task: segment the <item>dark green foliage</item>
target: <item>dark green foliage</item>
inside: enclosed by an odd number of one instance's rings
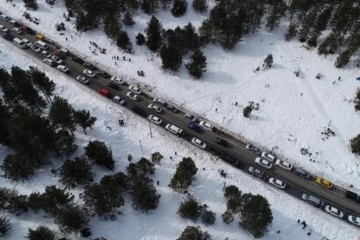
[[[29,228],[28,231],[26,238],[30,240],[55,240],[56,235],[55,231],[52,230],[45,226],[41,226],[41,225],[34,230]]]
[[[171,12],[173,16],[178,17],[182,16],[186,13],[187,7],[187,2],[184,0],[175,0],[173,1],[173,5],[171,11]]]
[[[86,147],[84,147],[85,151],[85,155],[92,161],[97,164],[101,166],[103,166],[111,170],[115,169],[114,168],[115,161],[113,160],[111,148],[107,147],[104,142],[96,141],[90,141]]]
[[[272,223],[273,218],[269,203],[268,203],[267,199],[259,195],[254,196],[250,194],[245,194],[242,199],[241,217],[241,221],[239,223],[240,226],[250,232],[254,237],[259,238],[263,236],[267,231],[268,226]]]
[[[17,216],[28,211],[27,195],[19,195],[17,191],[14,189],[10,189],[5,187],[1,187],[3,188],[0,188],[0,210],[5,210]]]
[[[151,14],[155,13],[155,12],[159,5],[159,0],[142,0],[141,8],[144,12],[145,13],[150,15]]]
[[[87,135],[86,130],[87,128],[91,128],[94,124],[97,119],[95,118],[97,117],[92,117],[90,116],[90,112],[85,110],[77,110],[79,111],[74,111],[73,114],[75,122],[83,129],[85,135],[86,133]]]
[[[76,123],[74,117],[74,111],[73,107],[69,104],[67,100],[62,98],[58,96],[55,96],[49,112],[49,117],[52,122],[53,126],[59,126],[70,131],[73,135],[74,129],[75,131]]]
[[[91,165],[88,162],[84,157],[76,157],[74,158],[76,159],[72,160],[66,159],[61,168],[59,169],[60,181],[66,185],[69,186],[73,187],[80,184],[85,184],[89,183],[92,179]]]
[[[316,19],[317,13],[318,13],[317,9],[313,9],[306,15],[302,22],[302,24],[298,34],[299,39],[301,42],[305,42],[309,37],[309,35]]]
[[[120,32],[122,27],[118,20],[118,19],[115,15],[107,14],[104,19],[104,31],[105,33],[110,39],[115,40],[118,38]]]
[[[11,229],[11,225],[9,221],[10,220],[4,217],[0,217],[0,237],[4,237],[6,236],[8,231]]]
[[[297,33],[296,26],[295,24],[290,24],[287,30],[287,32],[285,36],[285,40],[287,41],[291,40],[294,36],[296,36]]]
[[[126,171],[129,175],[141,175],[154,174],[155,168],[154,169],[154,164],[147,159],[146,158],[142,158],[136,163],[131,163],[127,166]]]
[[[64,208],[68,208],[72,205],[73,205],[74,196],[70,193],[68,192],[66,188],[62,189],[56,187],[56,186],[52,185],[45,188],[45,192],[41,194],[36,192],[29,195],[29,206],[33,211],[37,212],[38,210],[42,210],[46,213],[56,216],[61,209]]]
[[[28,8],[34,10],[34,11],[37,10],[38,6],[37,5],[37,0],[23,0],[24,3],[26,8]]]
[[[264,67],[269,68],[271,68],[273,63],[273,58],[272,54],[267,54],[269,55],[265,58],[264,63]]]
[[[351,150],[353,153],[360,153],[360,134],[350,140],[350,144]]]
[[[120,172],[113,175],[104,176],[99,184],[97,183],[87,186],[84,191],[82,198],[84,200],[85,204],[91,211],[96,213],[100,217],[105,218],[116,219],[116,214],[120,213],[119,208],[124,205],[124,200],[121,194],[128,189],[128,178],[124,173]]]
[[[216,216],[214,212],[205,209],[201,214],[201,218],[202,222],[203,223],[207,226],[212,225],[214,224],[216,220]]]
[[[145,37],[142,33],[138,33],[136,37],[136,42],[138,45],[142,45],[145,44],[146,41]]]
[[[200,50],[196,50],[191,56],[191,62],[185,65],[190,74],[191,75],[196,78],[201,78],[202,74],[207,71],[206,70],[207,63],[206,62],[206,58]]]
[[[336,60],[335,64],[336,68],[341,68],[346,65],[349,61],[351,56],[351,54],[349,50],[346,50],[340,54],[336,59]]]
[[[188,50],[193,51],[198,49],[200,45],[199,38],[199,37],[194,26],[190,23],[189,23],[185,26],[184,27],[182,32],[181,32],[183,36],[181,38],[183,42],[184,46],[184,53],[188,52],[186,51]]]
[[[235,198],[230,198],[227,203],[227,211],[228,211],[234,214],[234,213],[238,213],[240,210],[242,202],[241,203],[241,198],[237,197]]]
[[[55,134],[55,143],[56,147],[57,155],[64,155],[68,156],[75,152],[78,146],[75,143],[75,137],[71,135],[68,131],[64,129],[59,129]]]
[[[266,20],[267,20],[266,27],[271,31],[279,26],[280,21],[281,17],[285,14],[285,12],[287,9],[286,3],[282,0],[278,1],[276,1],[275,4],[272,5],[270,9],[270,12]]]
[[[163,159],[163,156],[158,152],[154,152],[151,156],[151,161],[156,164],[160,164],[161,159]]]
[[[250,106],[246,106],[243,111],[243,116],[247,118],[249,118],[252,111],[252,107]]]
[[[224,191],[224,197],[228,198],[226,199],[231,199],[240,197],[241,195],[241,191],[239,191],[239,190],[236,186],[232,185],[228,186],[227,186]]]
[[[11,114],[8,107],[5,106],[2,99],[0,99],[0,140],[0,144],[2,144],[8,146],[10,145],[9,134],[8,127],[11,123],[10,114]],[[0,81],[1,83],[1,78]]]
[[[360,109],[360,89],[359,87],[356,91],[355,101],[354,99],[355,106],[354,106],[356,111],[359,111]]]
[[[130,193],[132,197],[132,201],[133,201],[132,205],[135,210],[141,211],[146,213],[150,210],[152,210],[156,209],[159,203],[160,196],[157,192],[153,184],[153,181],[149,178],[143,175],[133,175],[132,177],[131,175],[130,186]]]
[[[192,5],[192,6],[196,12],[197,11],[201,13],[204,12],[208,11],[207,10],[208,6],[208,0],[193,0]]]
[[[82,209],[78,206],[74,205],[64,208],[62,208],[57,214],[55,218],[55,222],[59,225],[60,230],[65,233],[76,233],[86,226],[89,220],[88,214]]]
[[[83,238],[87,238],[91,236],[92,235],[91,230],[91,229],[87,227],[82,229],[81,228],[80,233]]]
[[[99,19],[98,17],[91,13],[86,13],[86,15],[82,12],[78,12],[78,13],[76,16],[76,29],[79,31],[86,31],[94,29],[98,27]]]
[[[128,26],[131,26],[135,24],[135,22],[133,18],[134,16],[128,11],[126,12],[125,13],[122,21],[123,23],[124,24]]]
[[[1,165],[1,168],[4,172],[4,177],[10,179],[14,181],[22,181],[27,179],[34,174],[35,169],[37,169],[40,165],[38,161],[32,157],[28,156],[24,154],[14,153],[16,154],[11,154],[7,155],[3,162],[3,165]]]
[[[55,83],[46,76],[45,73],[41,72],[41,71],[34,67],[30,67],[30,71],[29,69],[28,72],[32,82],[33,82],[34,86],[44,94],[49,102],[51,101],[51,98],[55,89]]]
[[[150,50],[154,52],[159,49],[162,43],[162,39],[161,34],[162,28],[161,24],[157,18],[153,16],[152,17],[148,23],[145,33],[147,34],[147,40],[146,44]]]
[[[200,227],[191,226],[187,226],[184,230],[181,235],[177,240],[211,240],[211,237],[208,232],[204,231],[206,232],[201,231]]]
[[[162,68],[170,70],[175,71],[181,66],[182,61],[182,57],[181,52],[176,49],[175,47],[171,46],[164,45],[161,49],[160,52],[160,56],[162,60]]]
[[[195,221],[200,217],[201,211],[201,207],[198,201],[192,197],[190,197],[181,203],[177,213],[183,218]]]
[[[228,224],[234,221],[234,217],[233,213],[227,210],[222,214],[223,222],[226,222],[224,223]]]
[[[117,41],[116,42],[117,46],[124,50],[129,50],[130,52],[131,48],[131,44],[130,40],[126,31],[120,31],[118,35]]]
[[[194,177],[198,170],[195,165],[194,161],[190,158],[183,158],[181,162],[177,165],[177,168],[175,173],[170,182],[169,187],[173,188],[176,191],[183,191],[187,189],[191,184],[195,177]]]

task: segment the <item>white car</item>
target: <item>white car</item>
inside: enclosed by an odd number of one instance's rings
[[[205,128],[210,131],[214,131],[214,127],[209,123],[204,121],[200,121],[199,125],[203,127],[204,128]]]
[[[247,144],[246,147],[246,149],[248,149],[259,155],[261,154],[261,150],[259,148],[252,144]]]
[[[113,97],[113,100],[121,105],[123,105],[127,102],[124,101],[126,100],[122,98],[121,97],[116,95],[116,96]]]
[[[154,98],[153,101],[153,102],[158,103],[165,107],[166,107],[167,103],[162,99],[158,98]]]
[[[338,209],[334,207],[328,205],[326,206],[325,207],[325,211],[330,214],[334,216],[339,218],[343,218],[344,215],[343,212],[342,212]]]
[[[62,64],[63,62],[60,58],[54,55],[51,57],[51,61],[52,60],[58,64]]]
[[[206,148],[206,144],[199,139],[198,138],[194,138],[191,140],[191,144],[192,143],[198,147],[204,149]]]
[[[189,113],[186,113],[184,116],[184,117],[189,119],[194,122],[196,122],[196,117],[193,115]]]
[[[44,60],[43,58],[43,62],[44,62],[49,65],[52,66],[54,66],[54,62],[50,59],[49,58],[45,58]]]
[[[40,53],[43,55],[47,58],[51,58],[52,54],[51,56],[51,53],[47,52],[49,51],[44,50]]]
[[[118,84],[122,85],[124,82],[124,80],[116,76],[112,76],[111,79],[111,81],[113,81]]]
[[[129,90],[134,93],[138,95],[140,95],[142,92],[140,88],[134,85],[130,85],[132,86],[129,86]]]
[[[261,166],[266,167],[264,168],[270,169],[272,168],[272,164],[268,161],[260,157],[257,157],[255,160],[255,162]]]
[[[93,78],[94,76],[95,78],[95,73],[92,71],[88,69],[86,69],[82,72],[88,76]]]
[[[0,14],[0,18],[6,21],[9,21],[11,19],[9,17],[3,14],[1,16]]]
[[[349,215],[348,217],[348,221],[353,224],[359,226],[360,226],[360,217],[352,216],[354,215]]]
[[[271,162],[274,162],[276,160],[276,156],[275,156],[271,154],[266,152],[262,152],[261,154],[261,158],[262,157],[267,160]]]
[[[85,78],[87,77],[81,76],[77,76],[76,79],[82,83],[84,84],[88,84],[89,83],[89,79]]]
[[[32,44],[28,39],[24,38],[23,40],[22,38],[22,41],[26,46],[31,47],[32,45]]]
[[[153,110],[159,113],[163,112],[162,111],[162,109],[158,106],[154,104],[150,104],[149,103],[148,108]]]
[[[137,101],[139,98],[140,97],[136,94],[132,92],[129,92],[125,95],[127,95],[127,97],[133,100]]]
[[[23,31],[19,28],[14,28],[11,30],[18,34],[21,34],[22,32]]]
[[[148,118],[150,121],[158,125],[160,125],[162,122],[162,120],[156,116],[152,115],[149,115]]]
[[[275,178],[270,177],[272,178],[269,178],[268,182],[274,186],[281,189],[285,189],[286,185],[283,181]]]
[[[9,31],[8,28],[4,27],[6,26],[0,25],[0,28],[2,32],[8,32]]]
[[[291,171],[291,170],[293,166],[289,163],[285,161],[278,159],[275,161],[275,165],[276,165],[284,169]]]
[[[31,47],[31,49],[37,53],[40,53],[42,49],[35,44],[32,44]]]
[[[58,65],[57,68],[59,70],[65,73],[67,73],[69,70],[66,66],[62,65]]]

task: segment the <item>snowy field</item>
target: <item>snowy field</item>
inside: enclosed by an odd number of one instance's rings
[[[225,51],[217,46],[209,46],[203,49],[208,61],[208,70],[201,81],[192,79],[183,66],[177,73],[166,73],[161,68],[161,59],[152,54],[144,47],[134,46],[135,55],[124,54],[108,41],[101,29],[76,35],[72,23],[65,21],[63,15],[65,8],[59,0],[53,9],[43,1],[38,0],[39,10],[29,13],[40,19],[40,26],[27,22],[33,28],[49,37],[111,73],[124,76],[160,97],[198,114],[239,137],[275,151],[279,155],[293,163],[346,188],[352,183],[354,191],[360,192],[358,159],[349,151],[349,139],[360,133],[359,116],[354,110],[352,99],[359,84],[355,79],[360,73],[358,69],[348,66],[341,70],[334,68],[334,57],[317,56],[316,50],[308,51],[298,41],[284,42],[282,37],[286,25],[272,33],[263,31],[247,37],[231,51]],[[0,63],[8,69],[13,65],[25,68],[32,65],[46,72],[57,84],[56,94],[69,100],[75,109],[88,109],[98,120],[87,136],[81,130],[76,132],[79,148],[75,155],[81,155],[89,140],[105,141],[112,148],[117,171],[124,171],[127,164],[127,157],[129,153],[136,159],[143,157],[150,158],[151,153],[158,151],[166,158],[157,169],[152,179],[161,181],[157,191],[161,194],[159,208],[147,215],[134,211],[126,198],[125,212],[115,222],[107,222],[94,219],[90,222],[94,237],[103,236],[109,239],[147,239],[176,239],[187,225],[195,224],[177,216],[176,211],[184,196],[172,191],[167,185],[175,171],[176,164],[183,157],[193,157],[199,169],[197,179],[189,189],[192,194],[216,213],[217,222],[209,228],[197,223],[212,235],[213,239],[254,239],[234,223],[227,225],[222,222],[221,215],[226,209],[226,201],[222,194],[223,183],[234,184],[243,192],[259,193],[267,198],[271,205],[274,218],[270,231],[263,239],[292,239],[296,240],[309,239],[320,240],[324,238],[343,240],[357,240],[360,236],[360,229],[328,215],[299,200],[293,198],[215,159],[186,142],[170,135],[162,129],[156,129],[151,139],[146,121],[105,99],[89,89],[27,55],[10,43],[2,40],[0,44]],[[14,184],[4,179],[0,180],[2,184],[14,187],[24,194],[42,190],[47,185],[61,183],[46,169],[42,169],[27,183]],[[29,227],[33,228],[40,224],[52,224],[53,220],[28,213],[17,218],[11,216],[13,229],[7,239],[15,240],[22,239]],[[193,13],[191,7],[183,18],[174,18],[169,12],[156,15],[166,29],[185,25],[190,21],[197,28],[205,17]],[[0,4],[0,10],[20,21],[26,21],[20,18],[25,9],[21,0],[13,0],[15,7],[3,0]],[[140,14],[135,20],[136,24],[127,30],[131,40],[139,31],[143,32],[149,19],[148,15]],[[262,65],[264,59],[270,52],[274,56],[274,66],[270,70],[255,72],[255,68]],[[242,111],[249,101],[259,104],[259,110],[252,113],[251,119],[244,119]],[[94,42],[111,54],[92,54],[93,48],[88,41]],[[63,21],[66,27],[65,35],[60,36],[54,26]],[[336,134],[328,137],[321,133],[328,127]],[[226,179],[219,176],[218,169],[223,169],[229,174]],[[107,172],[94,168],[98,180]],[[121,127],[116,123],[119,118],[125,119],[125,127]],[[300,148],[306,148],[312,156],[300,154]],[[297,222],[298,218],[308,224],[306,230]],[[137,70],[145,71],[145,77],[137,77]],[[0,147],[0,156],[7,155],[6,149]],[[115,66],[113,55],[121,57]],[[319,72],[324,76],[320,79],[314,78]],[[294,77],[297,70],[301,71],[300,77]],[[122,61],[123,56],[132,61]],[[74,194],[81,193],[79,188]],[[179,155],[174,156],[175,149]]]

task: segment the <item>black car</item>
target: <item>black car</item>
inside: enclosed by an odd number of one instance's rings
[[[89,69],[93,71],[97,70],[97,68],[93,65],[89,63],[85,62],[82,64]]]
[[[187,127],[188,127],[196,132],[201,133],[202,131],[201,127],[197,125],[193,122],[190,121],[187,125]]]
[[[4,39],[11,41],[15,38],[11,35],[12,34],[7,33],[2,35]]]
[[[145,115],[145,111],[142,109],[136,106],[133,106],[131,109],[132,111],[143,117],[147,116]]]
[[[110,75],[107,73],[103,71],[99,70],[95,72],[96,74],[102,77],[106,78],[110,78]]]
[[[84,62],[81,58],[75,57],[74,57],[71,59],[75,62],[80,63],[78,64],[83,64]]]
[[[112,82],[110,82],[109,84],[108,82],[108,87],[112,88],[113,89],[118,91],[119,89],[120,91],[120,87],[116,84]]]
[[[171,105],[169,105],[165,106],[168,107],[166,108],[175,113],[178,111],[175,107]]]
[[[346,191],[345,196],[345,197],[353,200],[357,202],[360,202],[360,196],[358,194],[351,191]]]
[[[221,138],[216,138],[215,142],[220,145],[224,147],[227,147],[228,146],[228,142],[225,140]]]

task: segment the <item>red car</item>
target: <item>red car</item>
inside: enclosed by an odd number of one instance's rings
[[[100,94],[106,97],[110,97],[110,93],[107,89],[103,88],[100,88],[98,91]]]

